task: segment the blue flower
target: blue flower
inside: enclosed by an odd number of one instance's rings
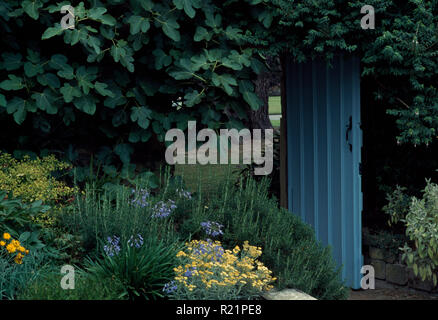
[[[211,239],[207,239],[207,244],[201,243],[195,248],[194,247],[193,254],[196,255],[208,255],[212,254],[212,262],[221,262],[223,255],[225,251],[222,246],[215,244]]]
[[[163,289],[163,292],[167,293],[165,294],[170,294],[177,290],[177,285],[175,280],[172,281],[166,284],[165,285]]]
[[[194,272],[196,269],[196,267],[191,267],[187,269],[184,274],[185,277],[191,277],[194,273]]]
[[[128,241],[128,245],[132,247],[140,248],[143,245],[144,241],[143,237],[139,234],[137,234],[137,235],[134,239],[134,235],[133,237],[132,235]]]
[[[153,212],[152,217],[155,218],[163,218],[167,217],[171,214],[173,210],[177,208],[176,204],[175,206],[175,201],[171,200],[166,201],[168,202],[160,201],[153,206],[152,210]]]
[[[130,191],[134,194],[134,198],[131,202],[134,206],[142,208],[149,206],[149,202],[147,201],[150,195],[150,194],[147,189],[141,189],[137,190],[133,189]]]
[[[107,239],[107,243],[104,247],[104,250],[107,255],[111,257],[115,255],[118,255],[121,249],[119,244],[120,240],[120,238],[116,236],[112,236],[114,237],[108,237]]]
[[[201,222],[201,226],[204,230],[207,236],[216,237],[222,235],[223,235],[223,230],[222,232],[223,225],[220,224],[216,222],[209,221],[205,222]]]

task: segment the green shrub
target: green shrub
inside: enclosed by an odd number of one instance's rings
[[[406,193],[407,189],[403,187],[397,186],[395,190],[391,193],[387,193],[386,199],[388,202],[383,208],[384,212],[389,215],[388,225],[397,224],[400,220],[404,219],[408,211],[410,202],[410,197]]]
[[[91,277],[86,273],[80,270],[75,273],[75,288],[71,290],[62,289],[60,283],[63,275],[58,270],[54,269],[42,273],[35,279],[18,295],[17,299],[22,300],[114,300],[121,299],[120,295],[123,291],[121,285],[117,281],[109,279],[102,279]]]
[[[45,227],[51,228],[55,226],[57,215],[61,207],[68,205],[68,199],[70,201],[76,190],[66,185],[66,183],[56,178],[55,173],[59,174],[69,169],[70,165],[58,160],[52,155],[41,158],[37,157],[33,159],[26,155],[20,160],[17,159],[6,153],[0,152],[0,189],[8,192],[12,192],[14,196],[19,198],[25,203],[30,203],[38,201],[51,206],[50,210],[41,211],[36,215],[32,216],[32,220]]]
[[[32,281],[36,279],[47,270],[48,266],[46,261],[46,257],[40,252],[30,252],[30,254],[24,256],[22,264],[11,264],[9,259],[0,257],[0,300],[5,299],[15,299]]]
[[[39,214],[46,212],[50,207],[42,204],[41,200],[30,203],[23,203],[21,199],[12,198],[12,192],[8,195],[6,191],[0,191],[0,233],[7,232],[16,237],[23,231],[27,231],[38,225],[34,222],[34,218]]]
[[[122,293],[120,296],[132,300],[140,298],[153,299],[163,297],[163,289],[166,283],[170,281],[173,275],[173,269],[176,263],[176,253],[178,249],[177,243],[170,245],[162,241],[157,240],[152,237],[144,238],[140,235],[135,235],[127,241],[116,237],[111,237],[108,239],[101,257],[95,260],[88,258],[85,268],[90,275],[96,279],[115,280],[122,285]]]
[[[94,185],[88,183],[85,187],[83,195],[77,197],[73,209],[67,211],[62,214],[60,219],[66,231],[70,233],[79,235],[85,250],[89,253],[92,250],[99,249],[99,239],[105,239],[117,235],[123,239],[127,239],[134,234],[147,234],[162,239],[172,241],[175,236],[170,218],[153,218],[154,210],[162,205],[166,206],[171,205],[170,199],[165,197],[165,193],[159,195],[155,197],[139,183],[139,186],[133,188],[121,185],[111,185],[102,190],[96,189]]]
[[[186,247],[177,254],[179,265],[175,270],[175,277],[173,281],[167,284],[163,290],[173,299],[182,300],[227,300],[259,298],[263,292],[271,290],[273,287],[271,283],[276,280],[271,274],[272,272],[261,263],[258,259],[262,252],[261,248],[251,246],[248,242],[244,242],[242,250],[237,246],[232,250],[224,250],[219,241],[214,242],[210,239],[206,241],[192,240]]]
[[[340,271],[332,257],[330,249],[324,247],[316,241],[313,229],[301,221],[299,217],[283,209],[279,209],[276,200],[269,198],[268,193],[269,182],[265,180],[257,182],[250,178],[236,187],[230,182],[226,183],[214,197],[210,197],[208,202],[202,202],[202,194],[198,195],[197,200],[192,202],[192,209],[189,214],[178,217],[177,223],[179,231],[183,237],[205,238],[207,236],[200,224],[206,221],[214,221],[224,225],[224,233],[221,240],[225,248],[231,248],[247,240],[253,245],[263,248],[263,254],[260,259],[273,271],[274,276],[278,278],[276,285],[279,289],[290,287],[301,290],[320,299],[342,299],[347,297],[347,290],[340,279]]]
[[[408,266],[412,268],[415,274],[420,276],[423,280],[428,279],[433,279],[434,284],[437,285],[438,261],[438,185],[427,180],[427,184],[424,190],[422,200],[413,196],[405,220],[406,234],[412,242],[411,244],[406,244],[403,249],[403,259],[407,262]]]
[[[400,252],[400,246],[401,248],[407,239],[407,237],[403,234],[399,234],[391,232],[385,231],[381,231],[371,234],[366,234],[366,241],[369,246],[383,249],[389,253],[393,254],[397,256]]]

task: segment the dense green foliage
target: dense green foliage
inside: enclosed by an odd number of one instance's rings
[[[0,233],[7,232],[16,237],[22,232],[28,231],[33,224],[33,218],[39,214],[48,210],[51,207],[43,205],[41,200],[39,200],[29,204],[23,203],[21,199],[19,199],[8,197],[7,192],[0,190]],[[9,196],[13,196],[11,192]]]
[[[301,222],[298,217],[278,207],[276,200],[269,198],[267,179],[257,182],[251,178],[236,184],[233,174],[214,190],[204,193],[200,183],[197,193],[186,191],[181,178],[165,175],[158,189],[144,189],[148,182],[140,181],[136,185],[108,184],[96,188],[97,183],[87,185],[85,189],[76,195],[71,207],[64,208],[59,217],[63,236],[55,231],[53,241],[71,242],[64,248],[58,245],[56,250],[46,250],[39,241],[38,233],[23,232],[19,239],[31,254],[23,259],[23,264],[17,265],[1,260],[0,290],[5,298],[40,299],[97,299],[104,298],[155,299],[164,297],[164,286],[176,281],[174,269],[178,264],[177,253],[187,240],[212,238],[221,241],[224,250],[234,250],[236,245],[245,247],[247,241],[256,247],[248,248],[253,256],[259,258],[277,279],[271,284],[276,288],[294,287],[321,299],[341,299],[346,297],[347,291],[340,279],[340,274],[328,248],[323,247],[316,239],[312,228]],[[78,290],[74,292],[64,292],[59,289],[59,267],[65,263],[75,265]],[[222,293],[213,287],[204,296],[220,298]],[[259,265],[254,271],[262,274],[268,271]],[[244,294],[245,298],[255,297],[255,292]],[[239,292],[239,288],[230,286],[230,292]],[[101,290],[103,284],[108,284],[105,290]]]
[[[116,154],[124,164],[129,162],[135,147],[149,141],[164,141],[164,132],[173,127],[186,128],[188,119],[202,119],[203,124],[215,129],[226,123],[230,126],[238,126],[248,108],[258,109],[260,101],[253,92],[252,78],[264,67],[255,51],[245,46],[241,37],[266,15],[263,4],[253,0],[238,2],[207,1],[191,0],[156,1],[120,0],[94,1],[80,2],[75,8],[76,23],[74,30],[63,30],[60,25],[61,17],[60,10],[65,1],[56,5],[54,1],[37,0],[33,1],[9,1],[0,3],[0,29],[4,35],[1,41],[2,53],[0,61],[0,117],[9,121],[11,115],[17,124],[21,125],[21,132],[9,141],[11,148],[41,148],[39,143],[66,152],[66,141],[73,145],[84,145],[98,154],[98,159],[110,161]],[[32,133],[32,141],[26,141]]]
[[[236,245],[241,245],[241,241],[247,241],[251,244],[262,248],[263,253],[260,258],[279,280],[273,284],[278,288],[292,287],[303,291],[319,299],[344,299],[347,295],[347,290],[343,285],[340,279],[340,271],[337,267],[331,254],[331,250],[322,246],[315,238],[314,232],[311,226],[304,224],[299,217],[283,209],[279,209],[276,200],[269,199],[267,181],[256,182],[251,178],[237,187],[230,181],[218,190],[216,196],[211,196],[207,202],[198,201],[194,202],[193,209],[175,213],[175,218],[180,226],[179,232],[185,237],[192,234],[194,238],[205,238],[206,234],[201,226],[201,222],[214,221],[224,225],[223,234],[219,239],[226,248],[232,249]]]
[[[395,116],[400,133],[398,138],[399,142],[410,142],[414,144],[429,143],[438,136],[438,94],[437,90],[438,46],[438,0],[388,0],[354,1],[315,0],[305,1],[272,0],[272,4],[275,8],[273,21],[279,22],[267,30],[257,30],[256,38],[269,40],[270,52],[274,54],[288,50],[296,61],[303,61],[310,58],[321,57],[329,58],[337,52],[351,52],[360,56],[362,60],[363,76],[371,79],[374,83],[373,94],[386,105],[389,113]],[[363,5],[371,5],[375,8],[376,20],[376,30],[362,30],[360,23],[363,16],[360,12]]]
[[[383,208],[386,213],[390,215],[389,222],[402,224],[406,237],[404,246],[399,246],[399,251],[403,252],[402,258],[406,263],[413,270],[415,275],[420,277],[423,280],[428,279],[433,280],[434,284],[437,285],[438,263],[438,240],[437,236],[438,224],[438,185],[426,179],[426,186],[422,192],[421,197],[412,196],[406,192],[406,188],[397,187],[395,191],[387,196],[388,204]]]
[[[385,213],[389,215],[388,223],[389,225],[393,224],[397,224],[400,220],[404,219],[409,209],[410,201],[410,197],[406,193],[406,188],[398,186],[392,193],[388,193],[386,199],[388,202],[382,209]]]
[[[403,249],[403,258],[413,270],[415,275],[421,277],[423,280],[428,279],[432,279],[434,284],[437,285],[438,255],[438,237],[437,233],[438,227],[438,185],[428,181],[421,199],[412,197],[408,212],[403,220],[406,226],[406,234],[411,242],[410,246],[407,243]]]
[[[65,290],[60,286],[60,282],[63,275],[59,274],[59,269],[48,268],[37,277],[31,280],[18,294],[17,299],[20,300],[116,300],[121,299],[122,287],[119,282],[103,279],[97,279],[82,271],[75,271],[75,290]]]
[[[47,271],[47,261],[45,261],[47,257],[41,254],[41,252],[33,252],[23,258],[23,264],[12,264],[6,259],[0,256],[0,300],[7,299],[15,299],[19,293],[23,291],[29,284]]]
[[[176,263],[176,255],[178,247],[176,242],[170,246],[164,241],[157,240],[152,234],[146,234],[146,239],[138,235],[134,235],[132,239],[138,240],[137,245],[132,242],[123,241],[118,244],[106,242],[108,246],[114,245],[113,247],[104,251],[102,257],[88,259],[86,263],[86,270],[96,281],[100,280],[109,281],[113,280],[120,284],[120,297],[132,300],[139,299],[157,299],[163,297],[163,288],[174,276],[173,269]],[[121,251],[112,253],[108,253],[113,249]]]
[[[316,0],[308,1],[270,0],[209,1],[191,0],[142,1],[98,0],[75,3],[75,29],[61,30],[61,6],[70,3],[45,0],[0,2],[1,57],[0,62],[0,118],[6,125],[2,127],[8,139],[4,148],[15,149],[56,148],[74,160],[78,160],[77,147],[84,146],[101,160],[108,163],[118,158],[126,165],[144,142],[163,142],[166,130],[173,127],[186,128],[188,118],[202,120],[202,124],[214,129],[225,126],[239,127],[250,108],[257,109],[260,103],[254,92],[252,81],[264,67],[263,58],[257,53],[280,54],[287,52],[297,61],[323,56],[327,58],[338,52],[352,52],[362,57],[363,76],[375,80],[374,95],[388,105],[389,112],[396,117],[400,132],[400,142],[429,143],[436,137],[438,100],[436,87],[437,49],[437,0],[391,1],[387,0],[353,1]],[[376,13],[376,30],[362,30],[360,8],[365,4],[374,6]],[[20,124],[20,133],[12,136],[6,132],[15,132]],[[73,146],[66,151],[66,141]],[[109,172],[113,167],[104,167]],[[12,116],[16,125],[10,122]]]
[[[155,219],[152,217],[154,205],[169,195],[165,193],[160,193],[155,197],[151,195],[149,197],[149,192],[145,193],[143,188],[133,189],[125,186],[117,185],[108,185],[104,190],[97,190],[94,185],[87,185],[84,190],[85,196],[78,198],[73,209],[64,212],[60,218],[62,224],[67,232],[79,235],[82,241],[82,245],[89,253],[92,251],[100,251],[102,247],[99,240],[109,237],[118,236],[123,241],[127,241],[132,235],[141,234],[147,234],[151,237],[157,237],[171,242],[178,236],[174,236],[172,226],[169,220]],[[147,193],[148,197],[143,198]]]

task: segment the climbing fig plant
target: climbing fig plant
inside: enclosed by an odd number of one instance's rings
[[[66,1],[37,0],[12,0],[0,2],[0,46],[0,134],[7,138],[8,148],[43,147],[59,150],[66,147],[66,142],[80,142],[104,159],[116,155],[126,164],[135,151],[154,142],[163,143],[165,130],[175,127],[184,129],[191,118],[213,129],[226,126],[239,128],[245,120],[250,109],[258,109],[261,103],[254,91],[253,79],[265,69],[264,56],[287,54],[298,62],[319,57],[329,59],[339,52],[357,54],[362,58],[362,76],[371,78],[375,86],[372,94],[385,105],[400,129],[398,141],[416,144],[433,142],[438,136],[438,93],[437,89],[438,47],[438,0],[374,0],[354,1],[316,0],[302,1],[280,0],[111,0]],[[366,4],[375,8],[375,29],[362,30],[360,22],[364,15],[360,10]],[[65,4],[74,8],[73,26],[66,29],[60,25],[67,12],[60,13]]]
[[[235,1],[209,0],[110,0],[77,2],[40,0],[11,1],[0,1],[0,29],[2,33],[0,61],[0,117],[9,117],[22,127],[30,127],[53,140],[59,139],[59,146],[66,142],[60,138],[69,134],[82,135],[85,140],[100,139],[110,144],[100,151],[107,155],[112,149],[125,163],[129,161],[135,146],[155,139],[162,142],[166,131],[173,127],[186,128],[188,119],[197,119],[212,129],[227,126],[240,127],[248,109],[257,109],[261,103],[255,94],[252,79],[265,68],[262,57],[246,43],[244,36],[254,28],[266,28],[258,22],[265,20],[264,1],[256,0]],[[62,28],[61,21],[68,12],[60,13],[64,5],[71,5],[74,18],[72,28]]]

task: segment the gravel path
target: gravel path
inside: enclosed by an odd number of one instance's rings
[[[376,280],[375,284],[376,288],[375,290],[352,290],[350,294],[349,300],[438,300],[438,295],[411,289],[405,287],[401,287],[389,284],[386,281]]]

